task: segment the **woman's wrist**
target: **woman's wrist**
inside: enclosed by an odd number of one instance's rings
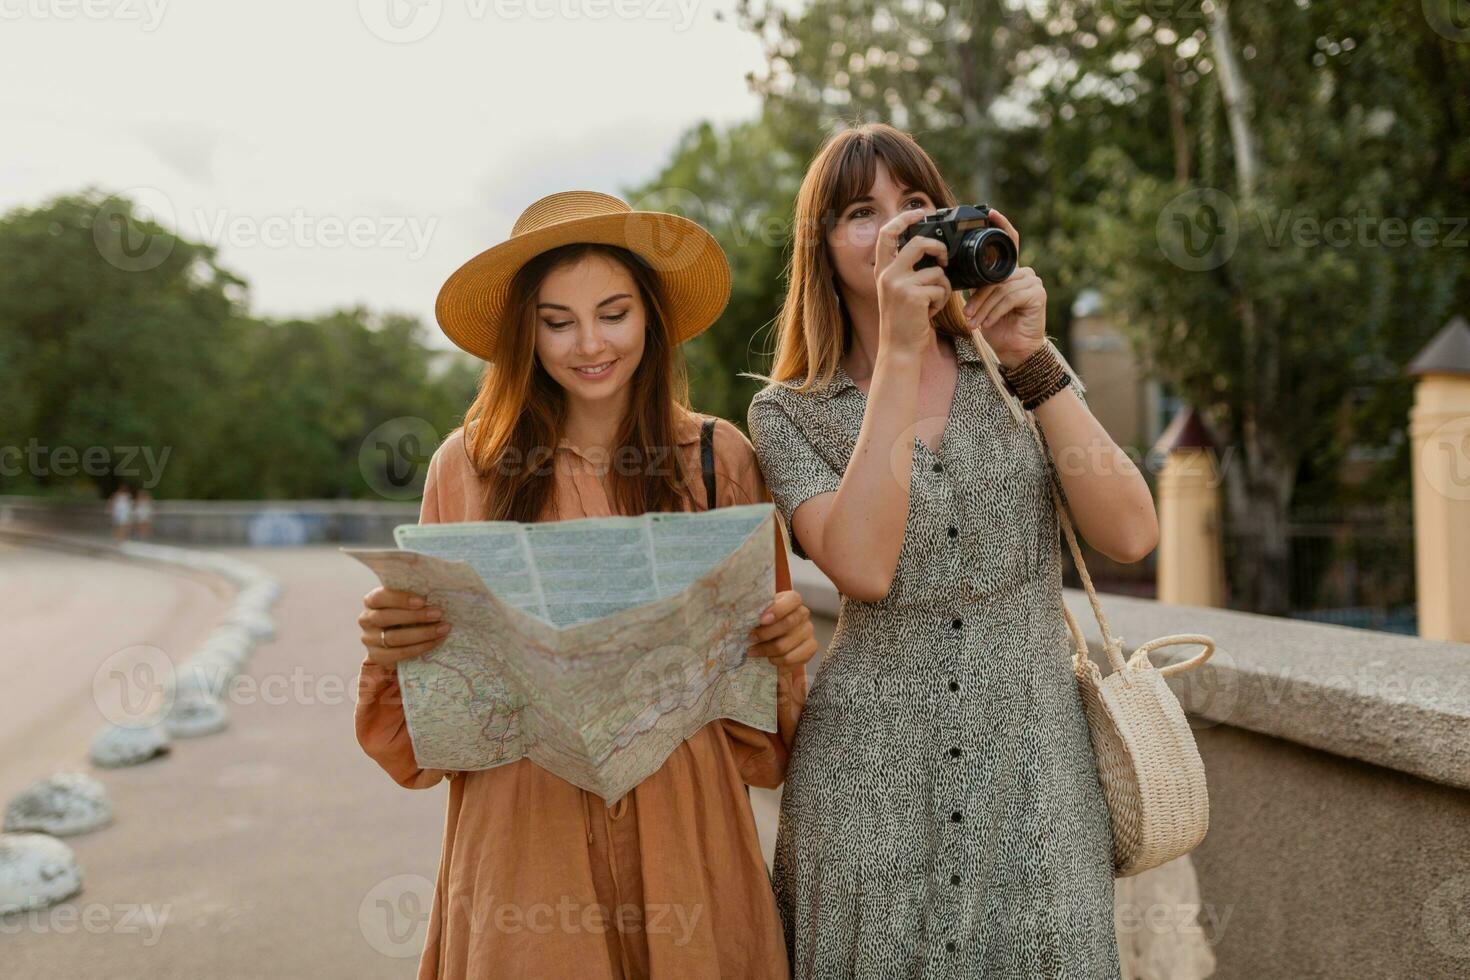
[[[923,356],[922,349],[910,349],[893,344],[885,344],[880,346],[875,359],[873,371],[875,378],[881,368],[885,373],[915,371],[919,370],[922,364]]]
[[[921,359],[926,338],[910,338],[897,331],[883,329],[880,324],[880,340],[875,361],[880,360],[886,355],[891,358],[908,359]]]
[[[997,358],[1002,368],[1006,370],[1015,370],[1022,363],[1042,349],[1048,347],[1045,337],[1039,339],[1032,345],[1018,352],[1003,356],[997,351]]]
[[[1053,348],[1043,340],[1036,350],[1013,366],[1001,365],[1001,375],[1007,386],[1027,410],[1033,409],[1068,386],[1072,380],[1062,361]]]

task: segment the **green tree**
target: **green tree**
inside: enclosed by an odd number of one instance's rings
[[[59,490],[92,486],[104,493],[130,474],[113,472],[140,446],[167,460],[166,476],[202,450],[201,423],[220,410],[216,396],[238,333],[242,282],[216,265],[214,249],[173,237],[164,227],[135,213],[129,201],[90,188],[79,194],[59,197],[33,209],[17,209],[0,218],[0,263],[6,270],[0,296],[0,444],[22,448],[34,442],[43,448],[39,468],[0,478],[6,486]],[[67,452],[83,458],[90,451],[105,454],[106,467],[90,475],[65,462]]]
[[[156,496],[197,498],[370,497],[377,491],[358,461],[365,439],[385,422],[421,419],[426,441],[455,427],[473,397],[479,364],[467,355],[428,348],[425,327],[415,318],[354,308],[313,319],[262,321],[248,316],[244,281],[217,266],[213,248],[174,236],[127,199],[90,189],[0,218],[0,259],[8,273],[0,284],[0,446],[21,450],[22,473],[0,476],[0,488],[22,492],[106,494],[122,479],[142,484],[150,474],[115,472],[141,447],[164,465]],[[92,448],[102,450],[108,467],[88,474],[77,463]]]
[[[1184,85],[1186,130],[1195,163],[1187,178],[1151,171],[1112,148],[1097,150],[1088,169],[1107,185],[1091,209],[1096,233],[1087,236],[1109,276],[1105,287],[1157,370],[1206,415],[1227,444],[1239,450],[1225,472],[1230,517],[1236,528],[1254,528],[1258,541],[1235,579],[1251,609],[1280,613],[1289,599],[1288,521],[1303,471],[1317,474],[1308,499],[1316,503],[1345,497],[1332,474],[1350,445],[1393,443],[1405,424],[1411,385],[1398,371],[1408,358],[1470,295],[1463,216],[1470,214],[1470,158],[1465,141],[1470,49],[1436,32],[1419,9],[1384,2],[1344,8],[1324,4],[1252,5],[1217,3],[1193,34],[1170,41],[1192,79]],[[1375,493],[1406,501],[1410,464],[1402,441]],[[1416,222],[1428,232],[1417,245],[1409,235]]]
[[[739,372],[766,370],[772,343],[768,332],[784,294],[783,269],[790,236],[791,210],[805,158],[782,146],[762,120],[736,125],[721,133],[706,122],[687,132],[664,169],[649,183],[624,190],[628,200],[637,208],[681,214],[701,224],[715,236],[730,259],[733,295],[725,312],[711,329],[685,346],[691,386],[691,399],[698,409],[743,424],[747,404],[757,388]]]
[[[1354,492],[1337,484],[1335,463],[1355,444],[1400,446],[1368,490],[1379,498],[1407,499],[1408,451],[1400,439],[1411,387],[1397,369],[1470,294],[1462,220],[1470,211],[1470,141],[1466,140],[1470,47],[1437,1],[1404,6],[1383,0],[1346,7],[1305,0],[1292,4],[1106,4],[1089,1],[953,5],[817,0],[796,10],[743,0],[739,19],[765,41],[768,68],[750,81],[765,98],[760,126],[802,163],[824,133],[853,121],[884,120],[917,134],[962,199],[989,199],[1023,230],[1023,256],[1048,282],[1050,332],[1065,342],[1071,301],[1080,289],[1098,285],[1154,374],[1203,412],[1233,455],[1226,471],[1229,512],[1236,527],[1255,526],[1261,539],[1235,570],[1246,606],[1281,612],[1288,594],[1287,522],[1303,476],[1311,503],[1349,499]],[[1431,228],[1429,244],[1404,244],[1403,229],[1416,221]],[[719,145],[718,133],[697,145]]]

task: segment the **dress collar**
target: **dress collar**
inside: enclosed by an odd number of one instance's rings
[[[674,424],[676,443],[680,446],[687,446],[699,442],[704,416],[685,409],[681,406],[676,406]],[[588,462],[593,461],[583,451],[563,439],[557,446],[557,452],[566,452]]]

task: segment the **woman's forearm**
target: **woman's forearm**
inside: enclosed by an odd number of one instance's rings
[[[1076,530],[1093,548],[1116,561],[1133,562],[1143,559],[1158,543],[1158,523],[1151,492],[1140,470],[1115,442],[1085,404],[1067,388],[1036,406],[1035,419],[1046,437],[1064,489]]]
[[[842,592],[865,601],[875,601],[887,594],[898,563],[907,522],[912,461],[912,446],[918,414],[918,392],[922,354],[899,349],[881,349],[867,395],[867,407],[856,444],[836,495],[813,515],[816,534],[803,533],[803,541],[815,539],[806,551]]]

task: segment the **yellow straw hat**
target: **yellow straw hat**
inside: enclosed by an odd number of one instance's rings
[[[656,274],[663,287],[665,312],[676,343],[682,343],[707,329],[725,309],[731,292],[731,275],[727,260],[716,239],[696,223],[679,215],[631,210],[630,206],[614,196],[592,191],[569,191],[550,195],[531,204],[517,219],[509,239],[474,256],[451,275],[438,292],[435,316],[444,333],[459,347],[483,359],[492,361],[497,336],[507,313],[510,281],[528,260],[555,247],[575,243],[594,243],[621,246],[640,256]]]

